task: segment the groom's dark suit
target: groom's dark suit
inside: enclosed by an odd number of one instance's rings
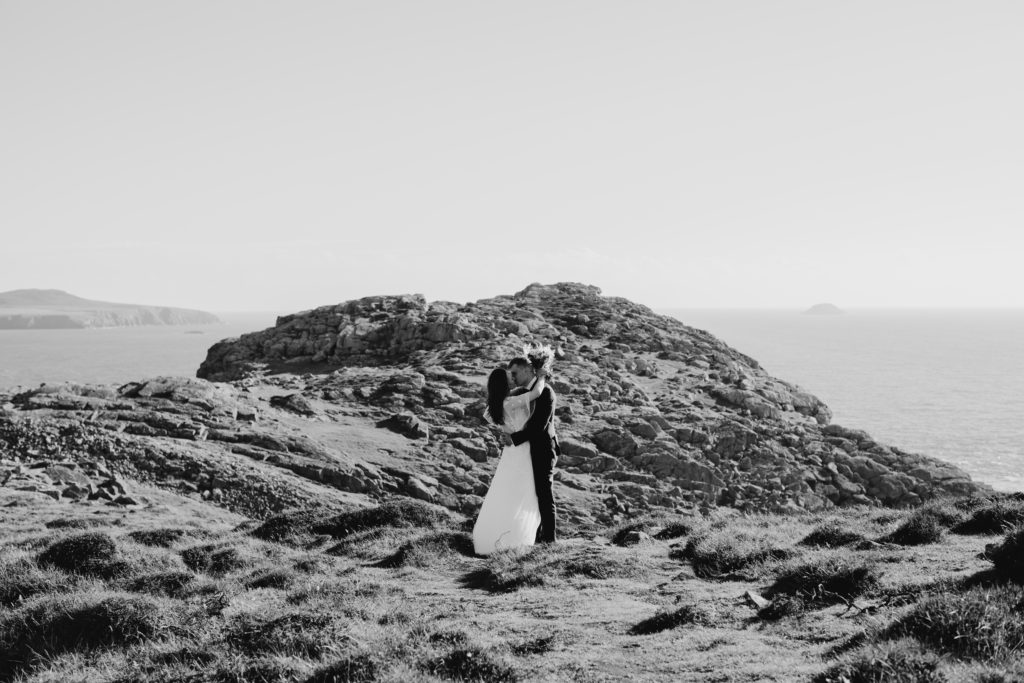
[[[556,538],[556,525],[555,508],[552,491],[554,468],[560,450],[554,428],[553,419],[555,404],[555,394],[548,384],[535,401],[533,412],[522,430],[511,434],[512,441],[516,446],[529,441],[535,486],[541,518],[541,523],[537,538],[538,542],[554,542]]]

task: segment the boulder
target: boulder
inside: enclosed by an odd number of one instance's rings
[[[270,397],[269,401],[272,406],[301,415],[310,416],[318,414],[317,410],[309,400],[300,394],[296,394],[278,395]]]
[[[455,438],[448,441],[455,447],[467,455],[476,462],[482,463],[487,461],[490,450],[485,442],[480,438]]]
[[[415,415],[411,413],[406,412],[391,415],[391,416],[377,423],[377,427],[385,427],[401,434],[411,439],[429,438],[429,429],[427,425]]]
[[[611,455],[628,460],[637,454],[639,449],[637,442],[632,436],[619,430],[613,429],[605,429],[592,436],[594,442],[600,450]]]

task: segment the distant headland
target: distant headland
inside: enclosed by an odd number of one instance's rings
[[[20,289],[0,293],[0,329],[70,329],[159,325],[197,325],[222,323],[218,317],[205,311],[159,306],[106,302],[84,299],[61,290],[51,289]]]
[[[804,313],[810,315],[839,315],[844,313],[843,310],[831,303],[819,303],[807,309]]]

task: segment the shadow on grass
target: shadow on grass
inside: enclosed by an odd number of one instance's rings
[[[1020,527],[1007,534],[1002,543],[987,549],[987,557],[993,562],[995,571],[1010,580],[1020,584],[1024,584],[1024,527]]]
[[[713,613],[698,606],[688,605],[671,612],[662,612],[633,626],[629,632],[633,635],[648,635],[687,625],[698,625],[709,626],[714,624],[715,620]]]

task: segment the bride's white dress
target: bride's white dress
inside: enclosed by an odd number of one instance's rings
[[[504,448],[473,530],[474,549],[478,555],[487,555],[501,549],[523,546],[533,546],[540,521],[540,515],[533,474],[529,442],[517,446],[511,445]],[[530,416],[530,407],[528,395],[524,394],[507,398],[504,402],[505,419],[502,429],[507,433],[521,430]]]

